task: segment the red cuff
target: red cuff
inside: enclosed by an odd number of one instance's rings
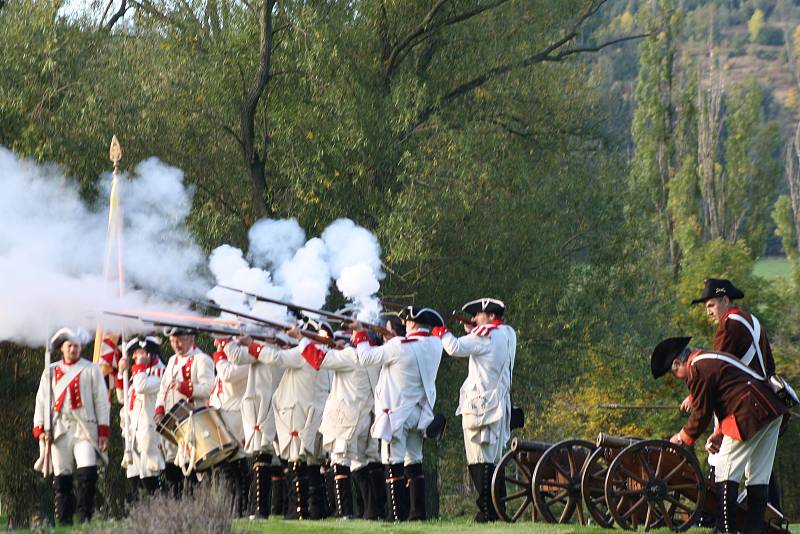
[[[132,377],[141,372],[142,372],[146,371],[147,367],[147,365],[141,364],[135,364],[131,369],[131,375]]]
[[[124,389],[123,379],[120,377],[119,373],[115,375],[115,385],[116,389]]]
[[[164,415],[165,413],[165,407],[162,405],[155,407],[155,415]]]
[[[696,439],[691,437],[686,433],[684,429],[681,429],[680,433],[679,431],[679,436],[682,442],[687,445],[691,446],[695,444]]]
[[[33,437],[37,440],[39,440],[40,436],[44,433],[44,429],[43,426],[35,426],[32,431],[33,435]]]
[[[191,398],[193,390],[192,383],[184,381],[180,383],[180,385],[178,388],[178,392],[188,398]]]
[[[227,356],[224,351],[220,350],[216,352],[215,351],[213,359],[215,366],[220,360],[224,360],[227,361]]]
[[[306,346],[302,353],[303,358],[316,370],[319,370],[326,356],[326,352],[311,343],[310,345]]]
[[[436,337],[441,338],[447,333],[450,331],[444,326],[437,326],[432,329],[431,334]]]
[[[263,345],[253,342],[248,347],[248,353],[253,357],[257,359],[258,359],[261,349],[262,351]]]
[[[98,436],[101,437],[109,437],[110,435],[110,427],[107,425],[98,425]]]
[[[369,340],[369,336],[367,332],[365,331],[357,331],[353,336],[353,345],[357,345],[363,342],[368,342]]]
[[[219,338],[214,341],[214,344],[218,351],[222,351],[227,344],[229,343],[230,339],[231,338]]]

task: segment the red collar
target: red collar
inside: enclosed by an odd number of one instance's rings
[[[488,323],[487,324],[495,325],[495,326],[499,325],[504,324],[504,323],[503,319],[496,319],[498,320],[491,321]]]
[[[723,316],[720,322],[720,323],[724,323],[727,319],[729,315],[741,313],[742,311],[738,306],[734,306],[734,307],[727,311]]]
[[[67,362],[62,356],[62,363],[65,365],[70,366],[75,364],[79,362],[81,358],[80,357],[74,361],[70,362]]]

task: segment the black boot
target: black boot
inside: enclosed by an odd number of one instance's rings
[[[270,499],[272,476],[271,456],[267,454],[257,454],[253,467],[255,482],[255,514],[257,518],[267,519],[270,514]]]
[[[141,479],[141,485],[148,495],[154,495],[159,489],[159,476],[152,476],[150,477],[146,477]]]
[[[497,515],[491,500],[491,478],[494,471],[494,464],[486,463],[481,463],[477,464],[470,464],[468,467],[471,479],[478,494],[477,503],[478,511],[475,517],[475,521],[481,523],[495,521],[497,520]]]
[[[409,490],[410,505],[408,519],[409,521],[426,519],[425,494],[425,481],[422,466],[422,464],[411,464],[405,467],[405,474]]]
[[[350,467],[342,465],[337,464],[333,465],[334,487],[334,494],[336,506],[335,514],[337,518],[348,519],[353,518],[353,504],[351,484],[350,478],[351,474]]]
[[[387,489],[387,493],[389,500],[389,511],[386,519],[393,522],[404,521],[408,519],[408,495],[406,485],[406,480],[402,463],[390,464],[387,466],[388,476],[386,480]]]
[[[368,469],[366,474],[367,486],[364,499],[365,503],[365,511],[364,518],[371,520],[379,520],[386,517],[386,506],[387,496],[385,480],[386,480],[386,474],[383,464],[377,463],[371,463],[364,469]]]
[[[367,469],[366,466],[356,471],[351,471],[353,503],[353,517],[359,519],[363,519],[365,516],[364,490],[366,478]]]
[[[281,462],[281,465],[273,466],[270,471],[271,475],[271,502],[272,514],[278,516],[284,516],[288,513],[287,506],[288,501],[286,497],[288,490],[288,468],[285,462]]]
[[[139,494],[142,488],[141,479],[137,476],[127,478],[128,488],[128,494],[127,499],[128,503],[132,503],[138,500]]]
[[[321,470],[321,465],[308,465],[308,517],[315,520],[322,519],[328,515],[327,510],[327,500],[325,478]]]
[[[166,463],[164,471],[165,484],[162,487],[163,491],[175,499],[180,499],[183,493],[184,477],[181,468],[171,463]]]
[[[783,512],[781,504],[782,494],[780,486],[778,481],[773,471],[770,479],[769,486],[768,499],[768,503],[779,512]]]
[[[716,530],[720,533],[733,533],[738,532],[736,522],[736,513],[738,505],[737,500],[739,483],[734,481],[716,482],[719,507],[718,509]]]
[[[76,473],[77,485],[77,504],[76,508],[79,522],[84,523],[90,521],[93,514],[96,485],[98,477],[96,465],[77,469]]]
[[[287,502],[286,519],[308,519],[307,503],[308,499],[308,470],[306,465],[302,462],[292,462],[289,466],[287,477],[288,490],[286,496]]]
[[[769,491],[767,483],[762,485],[751,485],[746,487],[747,491],[747,508],[746,519],[743,532],[745,534],[758,534],[762,532],[764,525],[764,515],[766,510]]]
[[[73,491],[73,475],[65,475],[55,476],[53,483],[54,491],[55,519],[58,525],[71,525],[73,522],[73,517],[75,506],[75,499]]]
[[[233,483],[234,489],[234,497],[233,510],[237,517],[245,517],[248,507],[250,480],[250,471],[247,458],[241,458],[231,462],[232,468]]]

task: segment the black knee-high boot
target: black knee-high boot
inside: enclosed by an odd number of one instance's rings
[[[739,483],[734,481],[716,482],[717,493],[719,505],[717,517],[717,532],[724,533],[733,533],[738,531],[736,521],[737,500]]]
[[[475,517],[475,522],[488,522],[497,520],[497,515],[491,500],[491,477],[494,471],[494,464],[486,463],[479,463],[477,464],[470,464],[468,467],[471,478],[477,492],[478,496],[476,503],[478,507],[478,511]]]
[[[90,521],[92,517],[94,509],[94,501],[98,476],[96,466],[90,466],[77,469],[76,473],[77,485],[77,504],[76,509],[79,521],[83,523]]]
[[[56,522],[60,525],[71,525],[73,522],[73,516],[75,509],[75,497],[73,491],[73,476],[71,475],[63,475],[55,476],[53,481],[54,493],[55,516]]]
[[[772,505],[777,511],[782,512],[782,494],[780,485],[773,471],[771,476],[769,484],[768,499],[768,503]]]
[[[353,517],[361,519],[365,518],[365,506],[364,481],[367,470],[365,466],[355,471],[351,471],[352,490],[353,500]]]
[[[141,480],[138,476],[136,476],[127,478],[128,490],[127,500],[130,504],[134,502],[139,498],[139,493],[142,487]]]
[[[762,485],[753,485],[747,486],[747,508],[746,519],[743,531],[744,534],[758,534],[763,531],[764,523],[764,515],[766,510],[768,497],[768,484]]]
[[[245,517],[248,509],[249,499],[250,475],[250,471],[247,458],[241,458],[231,462],[232,466],[232,471],[234,491],[234,512],[237,517]]]
[[[409,497],[410,503],[408,520],[426,520],[425,489],[425,481],[423,471],[422,464],[411,464],[405,467],[405,474],[409,491]]]
[[[181,468],[171,463],[166,463],[164,471],[164,475],[165,483],[162,488],[164,492],[170,495],[175,499],[181,498],[183,494],[184,477]]]
[[[348,519],[353,517],[353,504],[351,484],[351,472],[349,466],[336,464],[333,466],[334,486],[334,495],[336,507],[335,515],[339,518]]]
[[[273,465],[270,471],[271,475],[271,506],[273,515],[282,516],[286,514],[288,501],[286,497],[288,490],[287,479],[288,481],[288,468],[286,463],[282,461],[280,465]]]
[[[262,453],[257,455],[253,466],[253,470],[255,481],[255,514],[257,518],[268,518],[270,514],[270,498],[272,479],[272,474],[271,455]]]
[[[386,480],[387,491],[387,495],[389,499],[389,507],[387,520],[395,522],[408,520],[408,494],[406,486],[406,478],[404,472],[404,468],[402,463],[397,464],[390,464],[387,466],[388,476]]]
[[[152,476],[140,479],[140,484],[149,495],[154,495],[159,489],[159,476]]]
[[[308,465],[308,515],[310,519],[324,519],[327,515],[327,500],[325,478],[321,470],[321,465]]]
[[[304,462],[291,462],[287,474],[287,482],[288,490],[286,495],[287,503],[286,519],[304,519],[308,518],[308,511],[307,507],[308,495],[308,469]]]
[[[365,500],[365,519],[376,520],[382,519],[386,516],[387,488],[385,483],[386,475],[384,465],[379,463],[370,463],[367,467],[368,471],[366,476],[368,483]]]

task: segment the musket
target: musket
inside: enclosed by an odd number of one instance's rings
[[[453,310],[447,315],[454,320],[462,324],[467,325],[475,326],[474,319],[461,312],[457,310]]]
[[[224,313],[228,313],[244,319],[257,322],[276,329],[280,329],[286,332],[292,328],[287,325],[258,317],[231,309],[222,307],[212,303],[204,305],[211,309]],[[299,333],[303,336],[316,342],[332,347],[337,346],[333,340],[308,331],[301,330]]]
[[[105,314],[133,319],[158,327],[164,327],[185,328],[209,334],[227,336],[233,337],[238,336],[247,335],[257,340],[272,343],[283,343],[283,341],[273,336],[255,332],[249,332],[243,329],[239,330],[231,328],[225,328],[221,326],[173,322],[139,316],[117,312],[105,311]]]
[[[122,411],[124,423],[123,427],[124,449],[121,466],[126,468],[132,463],[132,452],[131,448],[132,442],[130,435],[131,431],[130,426],[129,401],[128,397],[130,385],[129,382],[129,374],[128,372],[129,366],[123,372],[122,383],[123,381],[123,392]],[[122,341],[122,359],[127,360],[128,356],[127,351],[127,343],[123,334]]]
[[[366,329],[384,336],[394,336],[395,334],[383,326],[371,323],[359,321],[354,318],[319,309],[312,308],[295,304],[290,302],[275,299],[224,285],[218,285],[218,287],[243,294],[256,300],[283,306],[291,310],[317,314],[342,323],[358,323]]]
[[[628,409],[633,410],[679,410],[678,406],[674,405],[650,404],[630,404],[609,403],[605,404],[596,404],[591,407],[599,409],[624,410]]]
[[[46,383],[47,383],[45,416],[44,421],[44,454],[42,466],[43,477],[47,478],[50,472],[52,459],[51,455],[52,437],[52,379],[50,367],[51,359],[49,339],[45,344],[45,351],[44,362],[45,366],[44,371],[47,376]]]

